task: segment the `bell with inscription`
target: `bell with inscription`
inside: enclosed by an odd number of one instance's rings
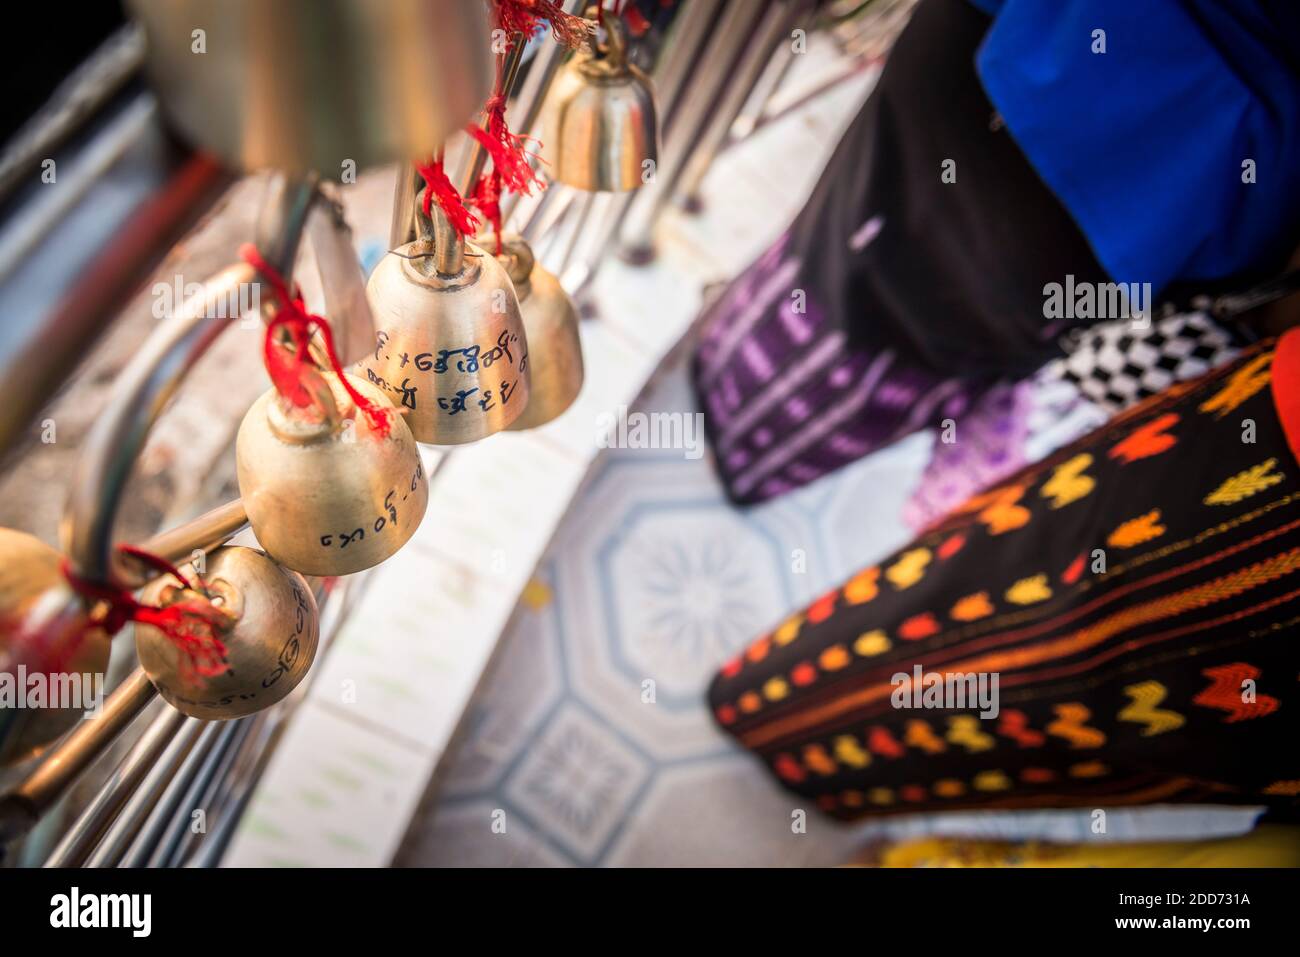
[[[386,427],[359,411],[354,393],[375,406],[392,408],[381,390],[356,376],[319,372],[328,411],[320,417],[291,404],[274,388],[259,398],[244,417],[236,441],[236,466],[241,497],[259,544],[277,561],[306,575],[334,576],[350,574],[377,565],[399,550],[415,532],[427,508],[428,486],[415,441],[402,416],[390,415]]]
[[[30,534],[0,528],[0,680],[9,687],[0,689],[0,767],[28,759],[68,730],[97,702],[110,653],[110,638],[102,629],[87,626],[87,614],[61,572],[62,555]],[[55,692],[68,697],[56,699]]]
[[[628,62],[626,31],[619,17],[602,17],[606,39],[591,38],[590,48],[576,54],[557,76],[544,105],[541,155],[553,180],[586,191],[626,191],[640,188],[657,159],[657,120],[652,83],[644,72]],[[593,19],[599,11],[592,6],[586,15]]]
[[[300,682],[314,661],[319,637],[318,610],[311,590],[302,575],[281,566],[259,549],[224,545],[207,556],[202,576],[193,566],[183,567],[184,585],[167,575],[154,581],[143,593],[144,600],[165,610],[183,602],[206,601],[224,613],[226,622],[216,633],[215,651],[198,660],[186,648],[151,625],[137,624],[134,632],[139,663],[166,702],[188,716],[209,720],[235,719],[257,712],[285,698]]]
[[[581,390],[584,379],[583,359],[579,335],[579,318],[574,304],[555,276],[537,263],[529,244],[518,234],[504,233],[496,257],[505,267],[515,288],[529,345],[530,398],[525,411],[508,427],[515,431],[536,428],[556,418],[572,404]],[[480,244],[483,249],[498,250],[496,236],[486,236]]]
[[[406,412],[405,418],[417,442],[438,445],[455,445],[476,441],[510,427],[530,402],[529,349],[516,291],[504,266],[480,247],[466,241],[453,267],[440,271],[431,238],[425,237],[401,246],[382,259],[369,278],[367,291],[377,332],[376,351],[358,362],[358,371]]]
[[[236,465],[241,498],[259,545],[276,561],[306,575],[339,576],[364,570],[386,560],[406,543],[419,525],[427,505],[428,487],[415,441],[405,421],[380,388],[341,370],[329,322],[307,312],[301,299],[291,294],[283,278],[249,245],[240,254],[257,268],[277,297],[279,307],[265,329],[264,361],[274,387],[257,400],[243,418],[236,440]]]

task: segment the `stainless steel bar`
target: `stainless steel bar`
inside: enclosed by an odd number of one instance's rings
[[[552,185],[543,195],[532,215],[522,226],[519,231],[526,240],[536,248],[541,242],[564,217],[575,200],[575,191],[566,187]]]
[[[553,262],[552,272],[558,276],[563,274],[583,239],[586,225],[591,217],[597,194],[588,192],[578,196],[574,203],[574,208],[568,218],[572,220],[567,239],[560,257]]]
[[[139,545],[143,550],[173,563],[180,564],[194,559],[197,553],[206,553],[223,544],[247,525],[247,516],[242,501],[236,500],[210,510],[172,529],[157,534]],[[152,568],[142,566],[127,557],[119,565],[120,581],[129,588],[141,588],[158,575]]]
[[[166,831],[175,823],[183,823],[189,819],[183,813],[184,801],[202,770],[212,759],[213,753],[219,750],[224,735],[234,722],[207,721],[203,724],[197,741],[168,783],[164,792],[155,803],[143,825],[117,863],[121,867],[143,867],[156,851]]]
[[[0,798],[0,844],[26,833],[117,736],[129,724],[153,701],[157,691],[142,670],[137,669],[108,696],[99,715],[85,720],[53,747],[51,753],[20,783]]]
[[[412,164],[403,163],[398,167],[396,180],[389,240],[389,248],[394,249],[411,241],[416,237],[417,221],[415,206],[422,181]]]
[[[178,805],[179,812],[160,820],[158,837],[148,832],[140,839],[138,853],[135,848],[123,866],[169,867],[178,864],[178,851],[188,835],[193,833],[193,812],[204,807],[202,797],[207,792],[216,776],[225,768],[233,746],[242,739],[249,725],[246,720],[211,723],[217,736],[213,744],[201,757],[201,762],[192,774],[186,774],[187,786]]]
[[[131,795],[160,757],[173,737],[188,719],[183,714],[168,707],[164,707],[55,848],[45,863],[45,867],[74,867],[82,864]]]
[[[120,565],[113,557],[112,532],[117,510],[136,458],[143,447],[150,428],[191,367],[222,331],[235,319],[216,304],[254,277],[252,267],[241,264],[229,267],[207,282],[203,292],[187,300],[176,314],[159,326],[120,374],[105,411],[88,434],[73,476],[72,490],[61,528],[64,550],[81,576],[94,581],[112,580]],[[225,317],[209,319],[210,314]]]
[[[788,42],[790,32],[801,16],[811,9],[811,0],[778,0],[765,13],[755,34],[737,62],[714,112],[684,163],[680,173],[680,180],[671,186],[671,200],[678,201],[696,198],[703,180],[719,151],[727,140],[733,125],[762,75],[772,62],[777,46],[784,40]]]
[[[86,858],[85,866],[99,868],[117,866],[124,854],[143,826],[192,750],[207,722],[187,717],[180,725],[164,750],[147,770],[147,772],[105,829],[96,847]]]
[[[271,758],[288,721],[281,708],[275,708],[275,715],[265,711],[249,717],[238,741],[227,756],[227,765],[212,781],[212,793],[205,802],[210,820],[216,825],[197,842],[181,850],[181,857],[172,866],[213,867],[219,863],[250,801],[254,789]]]
[[[351,228],[346,219],[341,205],[331,198],[319,203],[306,224],[307,237],[314,254],[320,277],[326,315],[331,323],[337,352],[345,366],[358,359],[374,348],[375,340],[374,322],[366,292],[365,278],[355,249]]]
[[[208,808],[209,819],[217,819],[217,828],[195,847],[191,844],[181,845],[166,865],[215,866],[223,854],[253,791],[265,770],[293,712],[307,696],[316,673],[310,674],[280,705],[245,720],[260,719],[265,722],[252,728],[242,742],[234,747],[228,768],[214,776],[213,787],[200,806]],[[321,606],[321,656],[327,655],[342,625],[347,619],[356,596],[362,592],[367,572],[340,579],[329,594],[318,599]]]
[[[619,245],[619,255],[627,261],[638,263],[648,262],[654,255],[652,231],[660,213],[673,194],[675,184],[694,145],[730,81],[732,69],[772,4],[746,0],[734,0],[726,4],[714,30],[712,42],[699,57],[685,84],[682,99],[666,131],[654,180],[640,189],[631,205]]]
[[[762,124],[764,113],[775,92],[783,83],[795,61],[795,48],[793,43],[778,43],[769,62],[756,83],[754,88],[730,129],[728,142],[742,140],[753,134]]]

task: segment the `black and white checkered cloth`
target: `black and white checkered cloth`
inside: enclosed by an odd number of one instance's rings
[[[1042,372],[1046,380],[1058,378],[1074,384],[1082,395],[1112,415],[1179,382],[1198,377],[1235,356],[1239,352],[1229,332],[1202,313],[1184,313],[1148,322],[1144,327],[1130,320],[1107,321],[1076,332],[1066,357],[1052,361]]]

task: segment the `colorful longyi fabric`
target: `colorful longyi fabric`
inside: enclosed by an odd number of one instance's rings
[[[786,786],[837,817],[950,808],[1099,806],[1185,801],[1295,805],[1300,786],[1300,511],[1300,329],[1192,382],[1175,386],[968,501],[913,542],[779,623],[721,669],[708,692],[716,720],[743,745],[754,750]]]

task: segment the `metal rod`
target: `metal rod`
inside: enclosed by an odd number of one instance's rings
[[[177,564],[193,560],[197,553],[208,553],[223,544],[247,525],[246,511],[241,500],[235,500],[210,510],[174,528],[156,535],[142,543],[139,547],[147,552]],[[119,582],[130,588],[141,588],[157,576],[157,571],[126,559],[120,563]]]
[[[695,196],[721,148],[727,140],[733,125],[763,74],[771,63],[777,46],[789,33],[794,23],[809,5],[808,0],[787,0],[771,7],[765,14],[755,37],[743,52],[730,76],[716,108],[681,169],[680,180],[672,185],[673,198]]]
[[[152,764],[140,782],[105,829],[94,851],[86,858],[85,867],[112,867],[117,865],[194,747],[207,722],[192,718],[185,718],[165,749]]]
[[[727,3],[712,34],[713,40],[696,59],[696,65],[683,89],[682,98],[665,133],[664,143],[654,181],[639,189],[628,213],[618,253],[627,261],[641,263],[653,258],[652,231],[660,213],[674,192],[674,186],[699,136],[724,95],[733,70],[769,6],[743,1]]]
[[[108,696],[99,715],[85,719],[63,738],[28,776],[0,799],[0,843],[26,833],[118,735],[129,724],[146,708],[156,695],[156,690],[142,670],[137,669]]]
[[[457,275],[463,270],[464,238],[457,234],[444,214],[439,209],[435,224],[435,255],[436,270],[440,275],[451,276]],[[509,47],[501,62],[498,75],[498,83],[493,94],[508,97],[517,79],[523,53],[526,43],[522,33],[516,33],[510,40]],[[460,182],[460,192],[462,196],[469,196],[480,176],[487,159],[487,150],[477,139],[470,139],[466,156],[465,169]],[[482,122],[482,128],[486,130],[490,119],[486,115]]]
[[[374,322],[367,295],[365,279],[356,251],[351,228],[344,214],[341,204],[332,198],[324,197],[306,223],[307,236],[314,253],[324,301],[325,314],[330,320],[339,357],[345,365],[355,361],[373,349],[375,344]]]
[[[61,531],[65,552],[80,575],[94,581],[111,581],[120,564],[113,557],[112,533],[117,511],[134,464],[151,427],[188,372],[219,334],[237,317],[228,315],[229,310],[215,308],[242,284],[255,280],[251,265],[241,264],[229,267],[207,282],[202,292],[186,300],[177,314],[158,327],[121,373],[104,412],[91,429],[78,460]]]
[[[175,734],[189,718],[167,706],[156,717],[57,845],[45,863],[45,867],[73,867],[81,865],[135,790],[158,760]]]
[[[200,759],[192,773],[187,768],[178,776],[187,783],[177,807],[178,813],[162,815],[157,822],[151,822],[125,861],[123,866],[176,866],[178,851],[187,835],[192,833],[193,811],[203,808],[202,798],[218,774],[224,772],[232,744],[242,740],[249,722],[242,720],[211,723],[209,730],[215,734],[214,742],[200,754],[191,756],[191,760]]]

